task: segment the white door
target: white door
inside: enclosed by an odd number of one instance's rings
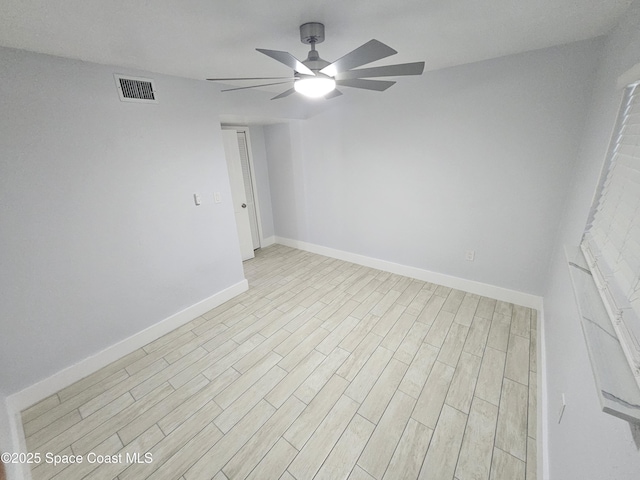
[[[240,244],[240,248],[243,261],[254,257],[253,242],[247,206],[247,200],[245,191],[243,175],[237,135],[236,130],[222,130],[222,135],[230,182],[232,199]]]
[[[254,191],[252,170],[251,163],[249,156],[249,149],[247,135],[246,131],[236,130],[240,155],[241,161],[244,185],[247,202],[246,201],[251,230],[254,250],[261,247],[260,238],[260,234],[257,217],[257,203],[254,198]]]

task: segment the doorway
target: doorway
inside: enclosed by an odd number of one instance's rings
[[[262,234],[259,219],[259,213],[258,198],[254,173],[253,159],[251,152],[249,132],[248,127],[222,125],[223,140],[230,180],[232,197],[243,261],[254,257],[254,251],[261,247]]]

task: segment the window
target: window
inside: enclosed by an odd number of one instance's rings
[[[626,88],[617,123],[615,128],[602,178],[581,246],[594,280],[637,383],[640,387],[640,81]]]

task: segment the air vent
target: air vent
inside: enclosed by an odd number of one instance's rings
[[[125,76],[116,74],[115,77],[119,95],[121,101],[144,103],[157,103],[156,92],[153,84],[153,80],[144,78]]]

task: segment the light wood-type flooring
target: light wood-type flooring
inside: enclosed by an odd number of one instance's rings
[[[256,258],[244,263],[249,291],[21,412],[28,450],[41,453],[43,460],[32,468],[33,479],[182,479],[335,479],[531,480],[536,478],[536,354],[537,313],[530,309],[274,244],[257,252]],[[80,455],[83,463],[53,465],[44,460],[47,454]]]

